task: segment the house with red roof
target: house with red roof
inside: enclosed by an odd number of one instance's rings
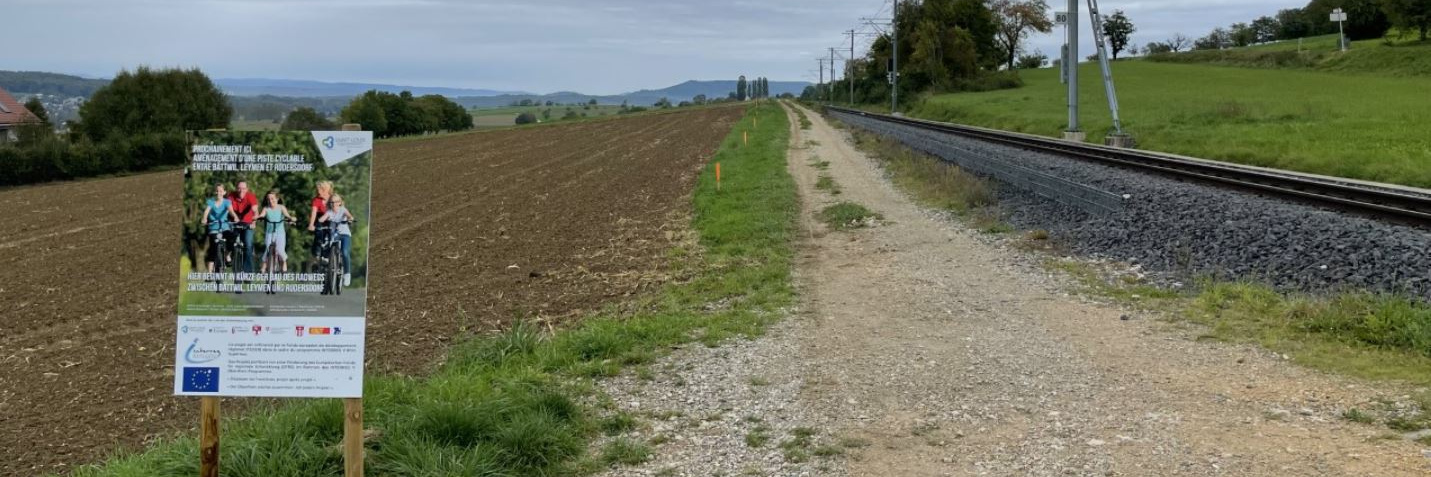
[[[0,87],[0,142],[14,141],[17,137],[15,128],[25,123],[39,121],[39,118],[30,112],[9,93]]]

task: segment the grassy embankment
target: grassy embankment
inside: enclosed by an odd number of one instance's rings
[[[1294,40],[1223,50],[1205,50],[1153,55],[1146,58],[1151,61],[1179,63],[1196,63],[1257,68],[1301,69],[1358,74],[1369,74],[1386,76],[1431,78],[1431,42],[1403,41],[1380,39],[1355,41],[1348,52],[1339,52],[1336,34],[1305,38],[1300,42]]]
[[[1424,127],[1431,122],[1431,76],[1398,77],[1381,73],[1347,74],[1351,66],[1326,67],[1337,72],[1290,69],[1264,69],[1141,61],[1118,61],[1113,67],[1125,129],[1137,139],[1140,148],[1254,165],[1431,188],[1431,136]],[[1066,125],[1065,92],[1055,68],[1022,71],[1026,87],[981,93],[944,94],[925,98],[909,108],[912,116],[1058,137]],[[1081,64],[1082,126],[1092,142],[1100,142],[1112,126],[1097,65]],[[1393,55],[1416,51],[1431,62],[1431,47],[1379,47]],[[1361,60],[1351,54],[1328,61],[1329,65],[1350,65],[1359,62],[1382,62],[1386,59],[1365,57]],[[1364,53],[1382,55],[1368,47]]]
[[[723,163],[723,190],[716,192],[713,170],[703,172],[695,192],[693,226],[700,242],[670,252],[673,265],[685,279],[640,302],[633,312],[607,311],[550,335],[523,324],[500,336],[475,339],[455,347],[442,369],[428,377],[369,376],[364,386],[368,428],[376,432],[368,444],[369,476],[410,476],[579,475],[610,466],[641,462],[653,444],[617,438],[601,449],[589,449],[601,433],[617,434],[639,423],[633,416],[612,412],[590,382],[652,361],[677,344],[698,341],[712,345],[730,337],[759,335],[792,300],[790,273],[797,198],[784,161],[789,134],[784,112],[770,101],[750,108],[741,124],[726,138],[714,160]],[[340,476],[341,458],[336,448],[342,432],[342,407],[338,400],[296,400],[224,421],[222,458],[224,475],[278,477]],[[141,452],[118,455],[103,464],[78,470],[73,475],[88,477],[142,477],[197,474],[197,441],[189,435],[164,440]],[[741,130],[751,131],[750,145],[741,146]],[[750,127],[752,117],[758,118],[759,127]]]
[[[1252,343],[1289,356],[1293,361],[1306,366],[1369,379],[1399,381],[1421,386],[1431,386],[1431,305],[1394,295],[1354,292],[1325,295],[1279,293],[1268,286],[1251,282],[1202,282],[1185,291],[1157,287],[1136,276],[1106,273],[1084,262],[1063,259],[1045,230],[1024,231],[1015,242],[1022,248],[1038,251],[1054,250],[1048,255],[1047,266],[1074,277],[1089,292],[1127,305],[1157,311],[1168,319],[1203,325],[1206,338],[1233,342]],[[924,206],[953,211],[986,232],[1013,231],[996,220],[997,206],[989,182],[932,157],[909,150],[898,143],[858,131],[854,135],[860,147],[879,161],[894,183]],[[1379,422],[1397,431],[1412,431],[1431,428],[1431,391],[1416,396],[1420,409],[1398,409],[1391,407],[1351,411],[1349,419],[1361,422]]]

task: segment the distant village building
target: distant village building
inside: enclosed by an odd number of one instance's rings
[[[30,112],[7,91],[0,87],[0,142],[8,142],[17,140],[16,128],[25,123],[39,121],[39,118]]]

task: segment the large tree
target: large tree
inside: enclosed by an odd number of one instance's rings
[[[1167,48],[1168,51],[1176,53],[1176,52],[1180,52],[1191,47],[1194,41],[1181,33],[1175,33],[1174,35],[1163,43]]]
[[[233,108],[226,97],[207,76],[197,69],[155,69],[141,67],[133,71],[122,71],[106,86],[98,90],[80,109],[81,120],[75,127],[76,132],[97,141],[113,136],[122,136],[149,133],[181,133],[185,131],[228,127]]]
[[[1116,10],[1113,14],[1104,18],[1103,25],[1103,29],[1109,43],[1109,46],[1112,51],[1112,57],[1115,61],[1121,52],[1127,47],[1136,28],[1131,21],[1122,10]]]
[[[1022,51],[1022,42],[1033,32],[1049,33],[1053,25],[1048,16],[1048,4],[1043,0],[994,0],[989,4],[996,23],[997,36],[996,43],[1004,56],[1007,69],[1015,69],[1017,57]]]
[[[1309,20],[1305,11],[1299,8],[1285,9],[1278,11],[1276,18],[1278,25],[1278,31],[1277,38],[1283,40],[1288,40],[1301,38],[1313,35],[1313,23]]]
[[[1431,30],[1431,0],[1384,0],[1383,6],[1386,13],[1395,26],[1406,31],[1419,31],[1419,39],[1425,42],[1428,38],[1428,30]]]
[[[1268,16],[1263,16],[1254,20],[1250,26],[1253,31],[1255,43],[1267,43],[1277,39],[1281,28],[1279,22],[1275,18]]]
[[[1213,30],[1206,36],[1194,41],[1193,48],[1197,50],[1216,50],[1228,48],[1232,45],[1231,33],[1226,28],[1218,27]]]
[[[1239,22],[1231,25],[1229,29],[1230,33],[1230,39],[1233,47],[1244,47],[1249,46],[1256,42],[1257,36],[1256,31],[1248,24],[1243,22]]]
[[[1390,22],[1382,7],[1382,0],[1311,0],[1309,4],[1303,9],[1308,19],[1312,22],[1315,34],[1334,34],[1339,31],[1337,23],[1330,20],[1330,13],[1336,8],[1342,8],[1347,14],[1348,18],[1344,25],[1346,35],[1353,40],[1375,39],[1384,36],[1391,26]]]

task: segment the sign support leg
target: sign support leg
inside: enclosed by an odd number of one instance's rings
[[[362,477],[364,473],[364,435],[363,402],[362,398],[344,398],[344,436],[343,445],[345,477]]]
[[[200,404],[201,409],[200,422],[200,477],[219,477],[219,452],[220,448],[219,415],[219,397],[200,397]]]

